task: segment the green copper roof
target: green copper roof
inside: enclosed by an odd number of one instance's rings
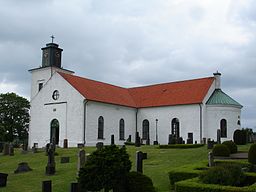
[[[226,94],[220,89],[216,89],[208,100],[206,104],[209,105],[233,105],[241,107],[243,106]]]

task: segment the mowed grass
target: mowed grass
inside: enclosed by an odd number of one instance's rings
[[[56,174],[52,176],[45,176],[45,169],[47,162],[47,157],[43,151],[36,153],[21,154],[21,150],[17,149],[15,151],[15,156],[4,156],[0,153],[0,172],[9,174],[8,177],[7,187],[0,188],[0,192],[17,192],[21,191],[32,192],[42,192],[42,181],[47,180],[52,180],[53,192],[68,192],[70,189],[70,182],[76,182],[77,174],[77,154],[80,149],[74,148],[64,149],[58,148],[57,150],[58,156],[55,157],[56,163]],[[130,160],[132,161],[132,170],[135,170],[135,157],[136,151],[140,151],[148,153],[148,159],[144,161],[144,174],[150,177],[153,181],[153,183],[158,192],[165,192],[170,191],[170,186],[168,176],[169,171],[177,167],[198,162],[207,161],[207,157],[208,151],[206,146],[193,149],[160,149],[155,146],[143,146],[141,147],[127,146],[127,150],[130,156]],[[14,170],[16,170],[17,164],[22,162],[27,162],[33,171],[25,173],[14,174]],[[63,156],[70,156],[70,163],[61,164],[59,159]],[[94,151],[96,147],[85,147],[86,153],[90,153]],[[241,148],[245,151],[248,147]]]

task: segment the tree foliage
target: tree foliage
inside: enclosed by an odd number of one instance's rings
[[[98,149],[89,156],[85,165],[80,171],[78,180],[82,191],[98,191],[102,189],[106,191],[113,189],[113,191],[123,191],[120,189],[115,189],[118,187],[122,187],[124,184],[121,182],[125,182],[126,176],[129,172],[131,168],[131,161],[129,160],[129,156],[126,151],[125,147],[120,148],[114,145],[106,146],[102,149]]]
[[[23,141],[27,139],[28,135],[29,115],[29,109],[30,105],[28,100],[14,93],[7,93],[5,94],[0,94],[0,141],[12,142],[15,140]]]

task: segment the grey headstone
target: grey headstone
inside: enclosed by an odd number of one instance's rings
[[[6,143],[4,145],[3,151],[3,155],[9,155],[9,145],[10,144]]]
[[[96,145],[97,150],[101,150],[103,148],[104,144],[103,142],[97,142]]]
[[[10,156],[14,156],[14,148],[12,144],[10,144],[9,147],[9,154]]]
[[[178,137],[177,142],[177,144],[183,144],[183,138],[182,137]]]
[[[208,155],[208,163],[209,167],[215,166],[214,165],[214,157],[212,152],[209,152]]]
[[[77,169],[78,173],[76,174],[79,174],[80,169],[84,167],[85,164],[87,159],[86,156],[85,150],[80,150],[78,153],[78,158]]]
[[[15,173],[19,173],[31,171],[33,170],[29,167],[27,162],[23,162],[18,164],[18,168],[13,172]]]
[[[42,181],[42,192],[52,192],[52,184],[51,180],[46,180],[48,181]]]

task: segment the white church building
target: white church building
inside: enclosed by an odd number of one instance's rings
[[[32,76],[31,87],[31,102],[29,134],[29,145],[31,148],[35,142],[40,148],[50,142],[55,141],[58,146],[63,146],[64,140],[68,142],[68,146],[76,146],[79,142],[89,146],[94,145],[98,142],[102,142],[109,145],[111,141],[111,135],[114,135],[115,143],[122,145],[130,135],[134,143],[137,131],[144,143],[148,137],[151,145],[155,141],[161,144],[168,144],[168,135],[173,134],[176,138],[181,137],[186,141],[189,137],[195,142],[200,143],[209,138],[217,140],[217,130],[220,129],[221,135],[221,141],[233,139],[233,134],[235,130],[240,128],[240,117],[242,105],[223,92],[221,88],[221,74],[217,71],[214,76],[189,80],[174,82],[170,82],[139,87],[127,88],[117,86],[77,76],[72,71],[62,68],[61,61],[62,50],[56,43],[48,43],[42,50],[42,65],[38,68],[29,70]]]

